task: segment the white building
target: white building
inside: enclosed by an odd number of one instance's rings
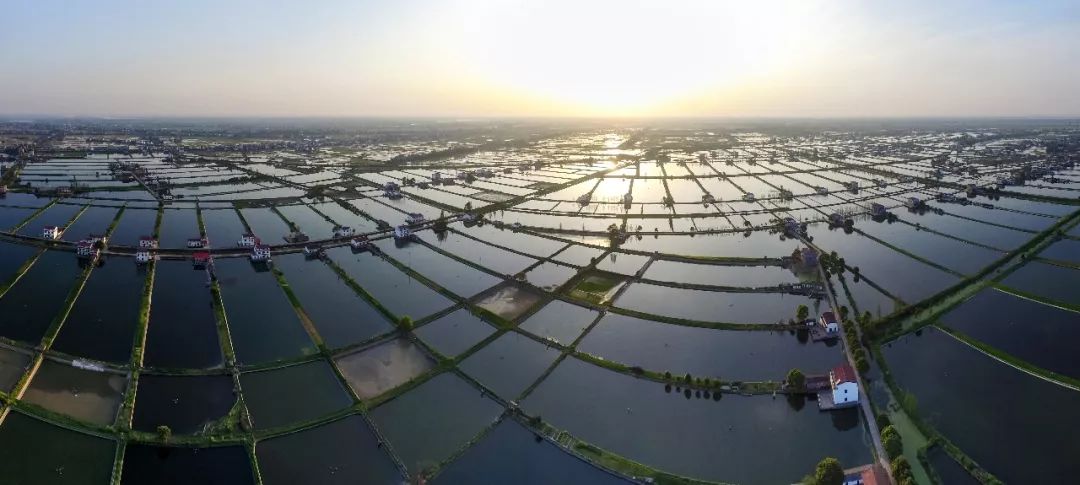
[[[156,239],[150,236],[141,236],[138,245],[139,248],[154,249],[158,247],[158,243]]]
[[[353,228],[346,226],[336,226],[333,231],[333,236],[336,238],[351,237],[355,234],[355,230]]]
[[[256,246],[259,242],[258,238],[254,234],[246,233],[242,234],[237,244],[240,247],[252,247]]]
[[[252,251],[249,256],[251,261],[256,262],[267,262],[271,260],[271,247],[268,245],[258,244],[252,247]]]
[[[410,239],[412,235],[410,228],[406,225],[400,225],[395,228],[394,235],[395,241],[404,241]]]
[[[94,243],[88,240],[82,240],[77,243],[76,248],[76,253],[78,257],[83,258],[89,259],[95,257],[99,251],[94,247]]]
[[[362,250],[366,249],[370,246],[370,242],[366,236],[362,236],[354,238],[350,241],[350,245],[353,250]]]
[[[839,333],[839,324],[833,312],[823,312],[820,318],[820,323],[827,333]]]
[[[135,260],[137,264],[145,264],[149,262],[152,258],[151,253],[147,250],[138,250],[135,255]]]
[[[832,369],[829,374],[832,391],[833,403],[838,406],[847,404],[851,405],[859,402],[859,390],[858,383],[854,369],[849,364],[845,363]]]
[[[60,238],[63,232],[63,228],[56,226],[45,226],[43,230],[43,239],[56,240]]]
[[[203,248],[208,246],[208,240],[204,236],[200,238],[189,238],[187,241],[187,248]]]

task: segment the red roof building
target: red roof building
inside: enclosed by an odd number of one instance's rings
[[[859,389],[857,377],[855,371],[849,364],[845,363],[832,369],[829,374],[832,393],[833,403],[838,406],[849,405],[853,405],[859,403]]]
[[[197,265],[203,265],[208,264],[211,258],[211,254],[207,251],[199,251],[193,253],[192,256],[193,263]]]

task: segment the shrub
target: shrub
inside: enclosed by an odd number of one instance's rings
[[[805,389],[805,376],[798,368],[792,368],[788,373],[786,377],[786,381],[793,389],[801,391]]]
[[[890,460],[901,456],[903,452],[903,448],[902,441],[898,433],[890,427],[888,429],[893,431],[892,435],[883,433],[881,437],[883,447]]]
[[[911,466],[905,457],[899,456],[891,462],[891,469],[894,480],[898,483],[904,483],[906,479],[914,483],[914,480]]]
[[[159,425],[156,429],[159,439],[164,442],[168,443],[171,437],[172,432],[170,427],[165,425]]]
[[[858,356],[854,358],[857,370],[861,373],[865,373],[869,370],[870,366],[868,362],[864,356]]]
[[[821,460],[817,465],[811,483],[818,485],[842,485],[844,478],[844,472],[842,467],[836,458],[828,457]]]

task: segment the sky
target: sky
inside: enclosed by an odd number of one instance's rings
[[[855,117],[1080,116],[1080,7],[1079,1],[831,0],[439,0],[213,0],[0,0],[0,115],[115,116],[169,116],[610,117]]]

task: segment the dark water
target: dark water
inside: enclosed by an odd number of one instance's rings
[[[30,268],[0,299],[0,335],[35,345],[39,343],[71,290],[76,284],[81,271],[74,253],[62,251],[45,251]]]
[[[126,448],[121,479],[123,483],[176,485],[180,484],[203,485],[239,485],[255,483],[247,452],[242,446],[227,446],[207,448],[161,447],[145,445],[129,444]]]
[[[329,202],[325,203],[313,205],[314,208],[331,218],[339,225],[352,227],[357,233],[374,231],[377,227],[376,223],[346,209],[337,203]]]
[[[207,285],[206,271],[193,269],[189,261],[159,261],[156,265],[155,282],[149,321],[144,365],[151,367],[180,368],[206,368],[222,365],[223,358],[219,344],[215,317],[212,306],[210,289]]]
[[[1075,263],[1080,263],[1080,241],[1068,239],[1063,239],[1052,244],[1041,252],[1039,256],[1046,258]]]
[[[510,248],[540,257],[549,256],[566,244],[564,243],[534,236],[505,229],[499,229],[490,225],[475,227],[458,227],[458,229],[472,236],[501,246]]]
[[[470,297],[499,283],[500,279],[438,253],[420,244],[410,244],[398,249],[392,240],[387,239],[376,243],[391,257],[438,284],[453,293],[463,297]]]
[[[861,224],[860,229],[871,235],[926,259],[964,274],[974,274],[987,265],[1004,256],[1002,253],[952,239],[926,231],[919,231],[906,224],[895,223],[891,224]]]
[[[41,237],[43,228],[50,225],[61,226],[67,226],[71,219],[83,207],[78,205],[56,204],[41,212],[19,230],[17,234],[35,237]]]
[[[241,221],[235,210],[231,209],[221,209],[217,210],[202,210],[202,217],[204,226],[212,247],[217,248],[227,248],[234,247],[245,230]]]
[[[245,258],[218,258],[215,262],[223,302],[238,363],[244,365],[251,365],[318,352],[272,272],[258,270]]]
[[[508,332],[482,348],[460,364],[459,368],[504,399],[510,401],[514,400],[545,371],[560,354],[558,349],[539,343],[532,339],[515,332]]]
[[[513,253],[485,244],[455,233],[448,232],[444,238],[432,237],[424,237],[427,241],[438,248],[478,264],[501,274],[515,274],[535,263],[535,259]]]
[[[264,485],[288,485],[305,483],[332,484],[391,484],[404,483],[404,479],[390,457],[378,445],[378,440],[362,416],[354,415],[316,428],[258,442],[256,452]]]
[[[453,357],[470,348],[494,332],[494,328],[465,309],[460,309],[431,322],[414,331],[424,342],[430,345],[446,357]]]
[[[127,208],[123,213],[117,226],[114,230],[110,237],[110,244],[130,246],[137,246],[140,237],[152,235],[157,215],[157,210],[135,209]]]
[[[409,315],[416,320],[450,306],[452,302],[382,259],[367,253],[353,254],[348,247],[330,249],[327,253],[346,273],[392,312],[399,316]]]
[[[289,227],[282,219],[269,208],[248,208],[239,210],[256,236],[260,238],[265,242],[271,244],[278,244],[282,242],[282,238],[289,232]]]
[[[286,218],[298,226],[300,230],[313,239],[322,239],[332,236],[333,224],[328,221],[320,215],[316,213],[309,207],[305,205],[291,205],[289,206],[279,206],[278,209]]]
[[[1080,444],[1072,430],[1080,429],[1080,416],[1074,411],[1080,408],[1080,393],[1037,378],[1001,363],[937,330],[927,328],[919,335],[910,335],[891,343],[882,350],[900,387],[914,395],[920,415],[966,453],[992,473],[1007,483],[1071,483],[1080,471],[1080,462],[1074,459],[1080,452]]]
[[[665,392],[664,385],[612,372],[569,357],[524,401],[523,406],[528,412],[541,415],[544,420],[588,442],[665,471],[713,480],[740,483],[790,483],[801,478],[824,456],[836,456],[845,467],[868,463],[872,458],[857,409],[821,413],[813,401],[790,402],[785,397],[724,395],[720,400],[692,395],[688,398],[676,391]]]
[[[136,266],[131,258],[112,257],[108,259],[105,265],[95,268],[59,332],[53,346],[56,350],[80,357],[116,363],[127,363],[130,359],[135,331],[137,327],[143,287],[146,281],[145,268]]]
[[[109,482],[113,465],[116,443],[111,440],[91,436],[46,423],[13,411],[6,418],[0,428],[0,447],[3,451],[0,461],[3,465],[3,475],[6,483],[21,484],[97,485]]]
[[[25,372],[31,360],[30,356],[4,347],[0,347],[0,392],[10,392]]]
[[[301,254],[289,254],[274,257],[274,263],[277,268],[283,271],[291,289],[300,301],[304,310],[311,319],[324,342],[329,348],[337,348],[363,341],[394,329],[381,313],[359,296],[328,266],[320,261],[307,259]]]
[[[741,233],[730,233],[689,236],[661,236],[643,235],[640,239],[634,235],[622,248],[649,252],[658,251],[662,253],[684,255],[744,257],[756,258],[765,257],[779,257],[789,255],[802,244],[791,240],[781,240],[776,234],[770,234],[766,231],[753,231],[748,237]],[[733,218],[737,223],[740,218]]]
[[[481,396],[480,391],[453,374],[447,373],[435,377],[409,392],[382,405],[371,412],[372,418],[395,452],[413,475],[446,458],[497,418],[503,408],[494,401]]]
[[[983,342],[1042,368],[1068,376],[1080,379],[1080,361],[1077,357],[1074,343],[1080,340],[1080,313],[1043,304],[993,289],[987,288],[941,318],[945,324]]]
[[[38,251],[38,247],[9,243],[0,241],[0,284],[6,283],[15,277],[15,272],[33,255]]]
[[[1001,284],[1026,292],[1035,294],[1056,301],[1080,306],[1080,269],[1075,269],[1038,262],[1030,262],[1003,279]]]
[[[87,237],[90,233],[99,234],[105,234],[114,219],[118,209],[110,207],[90,207],[64,232],[62,239],[66,241],[77,241]]]
[[[559,300],[554,300],[527,318],[525,322],[519,325],[521,329],[543,338],[551,338],[567,346],[579,337],[582,331],[595,320],[599,313],[593,310]]]
[[[324,359],[283,368],[242,374],[240,380],[246,404],[251,412],[256,429],[264,429],[289,425],[316,418],[350,406],[352,401],[328,363]]]
[[[195,238],[200,236],[199,228],[195,210],[191,209],[164,209],[160,230],[160,246],[163,248],[185,248],[189,238]]]
[[[579,350],[629,365],[636,365],[654,371],[670,371],[675,375],[682,375],[688,372],[695,376],[721,378],[725,380],[782,380],[790,369],[798,368],[809,374],[824,373],[844,361],[843,350],[837,345],[830,346],[820,342],[800,341],[798,336],[786,330],[777,332],[717,330],[673,325],[609,313],[579,344]]]
[[[912,218],[906,215],[901,215],[902,219],[908,220],[913,223],[918,223],[925,227],[950,235],[1004,250],[1011,250],[1023,244],[1034,236],[1034,234],[969,220],[947,215],[939,215],[931,213],[927,213],[916,218]]]
[[[228,375],[175,376],[140,374],[133,418],[133,428],[153,433],[159,425],[168,425],[174,434],[192,434],[201,432],[205,426],[225,416],[236,402],[232,377]]]
[[[437,484],[533,484],[537,485],[559,483],[570,484],[579,483],[602,484],[630,483],[628,481],[594,466],[568,453],[546,440],[537,441],[535,434],[512,419],[506,419],[497,426],[483,439],[442,471],[433,482]]]
[[[798,277],[790,270],[777,266],[722,266],[686,263],[674,261],[657,260],[652,263],[643,277],[647,279],[670,282],[739,287],[761,287],[776,286],[782,283],[794,283],[799,281]]]
[[[927,451],[927,458],[940,480],[942,485],[978,485],[980,482],[973,477],[940,446],[936,446]]]
[[[848,266],[860,268],[862,275],[870,279],[894,295],[910,303],[915,303],[955,283],[959,278],[918,261],[857,233],[848,235],[840,231],[826,231],[814,231],[814,243],[826,251],[836,251],[840,257],[844,258]]]
[[[0,207],[0,229],[5,231],[13,228],[36,211],[36,209],[3,207]],[[41,234],[42,227],[37,228],[38,233],[33,235]]]
[[[821,302],[803,296],[778,293],[767,293],[719,292],[678,288],[641,283],[634,283],[616,300],[615,306],[659,315],[696,320],[731,323],[756,323],[765,324],[781,322],[785,323],[796,315],[796,308],[802,304],[807,305],[815,314]]]

